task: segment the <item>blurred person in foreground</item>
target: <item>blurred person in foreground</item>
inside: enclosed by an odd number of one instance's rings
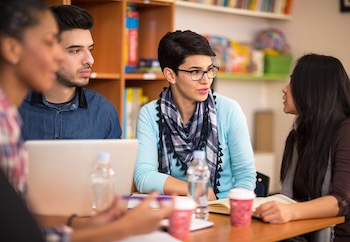
[[[52,13],[41,0],[0,0],[0,136],[0,167],[14,189],[25,199],[27,191],[27,181],[28,167],[27,153],[21,135],[21,119],[18,109],[29,90],[32,89],[38,92],[43,92],[51,88],[56,78],[56,73],[59,69],[60,62],[64,59],[64,53],[58,42],[59,29]],[[128,212],[120,206],[120,199],[118,195],[109,209],[95,216],[87,218],[74,217],[74,219],[61,216],[50,216],[36,215],[36,220],[43,229],[43,238],[49,241],[109,241],[121,239],[133,235],[150,232],[158,228],[161,220],[171,213],[173,206],[165,206],[161,205],[161,209],[157,211],[151,209],[150,204],[155,198],[156,194],[152,194],[138,206]],[[20,226],[17,232],[6,241],[15,240],[17,234],[22,232]],[[13,227],[6,228],[2,226],[1,230],[13,231]],[[1,200],[10,199],[10,197],[1,196]],[[7,226],[11,226],[11,223],[1,223]],[[29,242],[35,238],[28,238]],[[9,209],[5,206],[0,209]],[[70,226],[64,225],[68,222]]]

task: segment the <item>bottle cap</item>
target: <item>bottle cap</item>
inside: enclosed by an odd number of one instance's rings
[[[196,159],[205,159],[205,151],[200,150],[196,150],[194,151],[193,152],[193,158]]]
[[[104,164],[109,162],[110,158],[110,153],[106,152],[102,152],[98,153],[98,160],[103,163],[104,163]]]

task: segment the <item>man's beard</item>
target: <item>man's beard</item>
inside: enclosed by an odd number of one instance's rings
[[[85,84],[75,83],[69,80],[69,79],[62,75],[59,74],[61,73],[56,73],[57,79],[58,82],[64,86],[69,87],[82,87],[88,84],[88,82]]]

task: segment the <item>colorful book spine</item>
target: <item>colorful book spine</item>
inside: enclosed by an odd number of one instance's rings
[[[286,6],[285,4],[284,14],[288,14],[287,15],[291,14],[292,4],[293,0],[286,0]]]
[[[125,62],[125,72],[127,72],[138,69],[137,68],[138,62],[138,36],[139,18],[139,14],[135,7],[133,6],[129,6],[127,10],[126,17],[126,31],[125,35],[126,45],[125,47],[127,50],[125,57],[126,57]]]
[[[193,2],[201,4],[213,5],[226,7],[231,8],[242,9],[246,10],[262,12],[266,12],[278,14],[282,14],[289,15],[291,12],[292,4],[293,0],[177,0],[180,1]]]
[[[132,128],[131,127],[132,111],[132,107],[133,97],[132,88],[125,88],[124,92],[125,92],[124,98],[125,96],[124,105],[124,123],[123,134],[123,138],[132,138],[132,134],[131,132]]]
[[[148,102],[148,98],[143,95],[143,89],[140,87],[126,87],[125,90],[124,114],[124,133],[123,137],[127,139],[132,139],[136,138],[136,128],[137,124],[138,116],[141,106],[147,102]]]

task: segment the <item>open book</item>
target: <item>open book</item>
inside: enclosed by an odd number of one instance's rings
[[[298,202],[284,195],[280,194],[276,194],[266,197],[256,197],[253,202],[252,209],[254,212],[256,208],[262,204],[271,201],[275,201],[287,204],[296,203]],[[215,213],[226,214],[230,214],[230,207],[229,198],[223,198],[225,199],[221,199],[213,201],[209,201],[208,204],[208,208],[209,212]]]

